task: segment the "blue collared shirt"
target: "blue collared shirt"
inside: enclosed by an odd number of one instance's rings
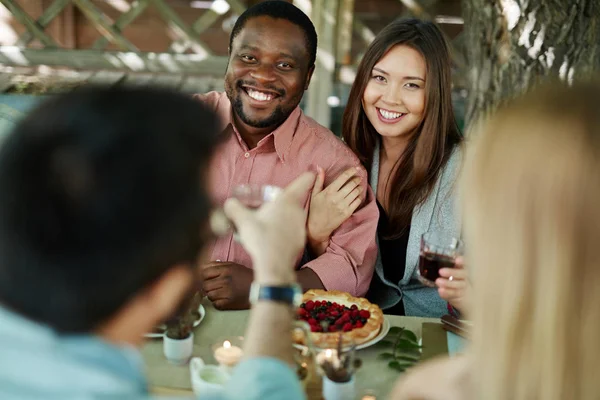
[[[143,371],[143,362],[137,350],[132,347],[118,347],[93,335],[58,335],[50,328],[36,323],[0,307],[0,400],[17,400],[42,399],[46,400],[103,399],[150,399]],[[247,359],[236,367],[223,395],[209,400],[273,400],[278,399],[295,400],[304,399],[305,395],[293,370],[281,361],[268,358]]]

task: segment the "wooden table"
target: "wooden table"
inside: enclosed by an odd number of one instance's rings
[[[210,304],[205,302],[206,316],[200,325],[194,331],[194,345],[193,356],[201,357],[205,362],[216,364],[210,346],[224,336],[231,336],[244,335],[250,311],[228,311],[222,312],[214,309]],[[189,366],[176,366],[168,363],[164,357],[161,340],[150,340],[142,347],[142,354],[146,365],[148,381],[154,393],[177,395],[191,395],[191,388]],[[396,380],[402,375],[387,366],[387,361],[378,360],[377,356],[383,350],[372,347],[358,351],[358,356],[363,360],[363,365],[357,372],[356,381],[357,395],[368,389],[374,390],[378,398],[386,399]],[[395,316],[386,316],[393,326],[405,327],[421,338],[423,322],[439,323],[439,319]],[[319,390],[310,387],[307,391],[309,399],[319,399]]]

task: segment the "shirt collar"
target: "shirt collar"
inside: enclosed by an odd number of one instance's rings
[[[279,159],[283,162],[286,160],[295,134],[297,130],[302,115],[302,111],[298,105],[283,123],[271,133],[263,138],[257,145],[257,149],[272,143]],[[234,124],[233,109],[231,109],[230,119],[230,123],[225,130],[232,129],[236,136],[240,144],[246,151],[248,148]]]

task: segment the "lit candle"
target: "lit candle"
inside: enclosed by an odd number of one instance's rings
[[[323,365],[326,362],[330,363],[335,369],[340,368],[341,364],[338,354],[337,350],[333,349],[327,349],[317,354],[316,360],[319,365]]]
[[[230,367],[235,366],[241,359],[243,355],[243,351],[239,346],[232,345],[230,341],[226,340],[221,347],[215,348],[214,356],[218,363]]]

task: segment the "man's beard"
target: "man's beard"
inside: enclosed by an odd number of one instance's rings
[[[235,89],[229,85],[226,85],[226,92],[235,113],[246,125],[256,128],[261,128],[276,127],[282,124],[287,118],[293,110],[284,110],[282,106],[278,105],[269,116],[263,119],[253,119],[244,112],[242,97],[241,99],[243,89],[241,85],[242,83],[238,81],[235,86]],[[285,95],[285,93],[280,93],[281,97]]]

